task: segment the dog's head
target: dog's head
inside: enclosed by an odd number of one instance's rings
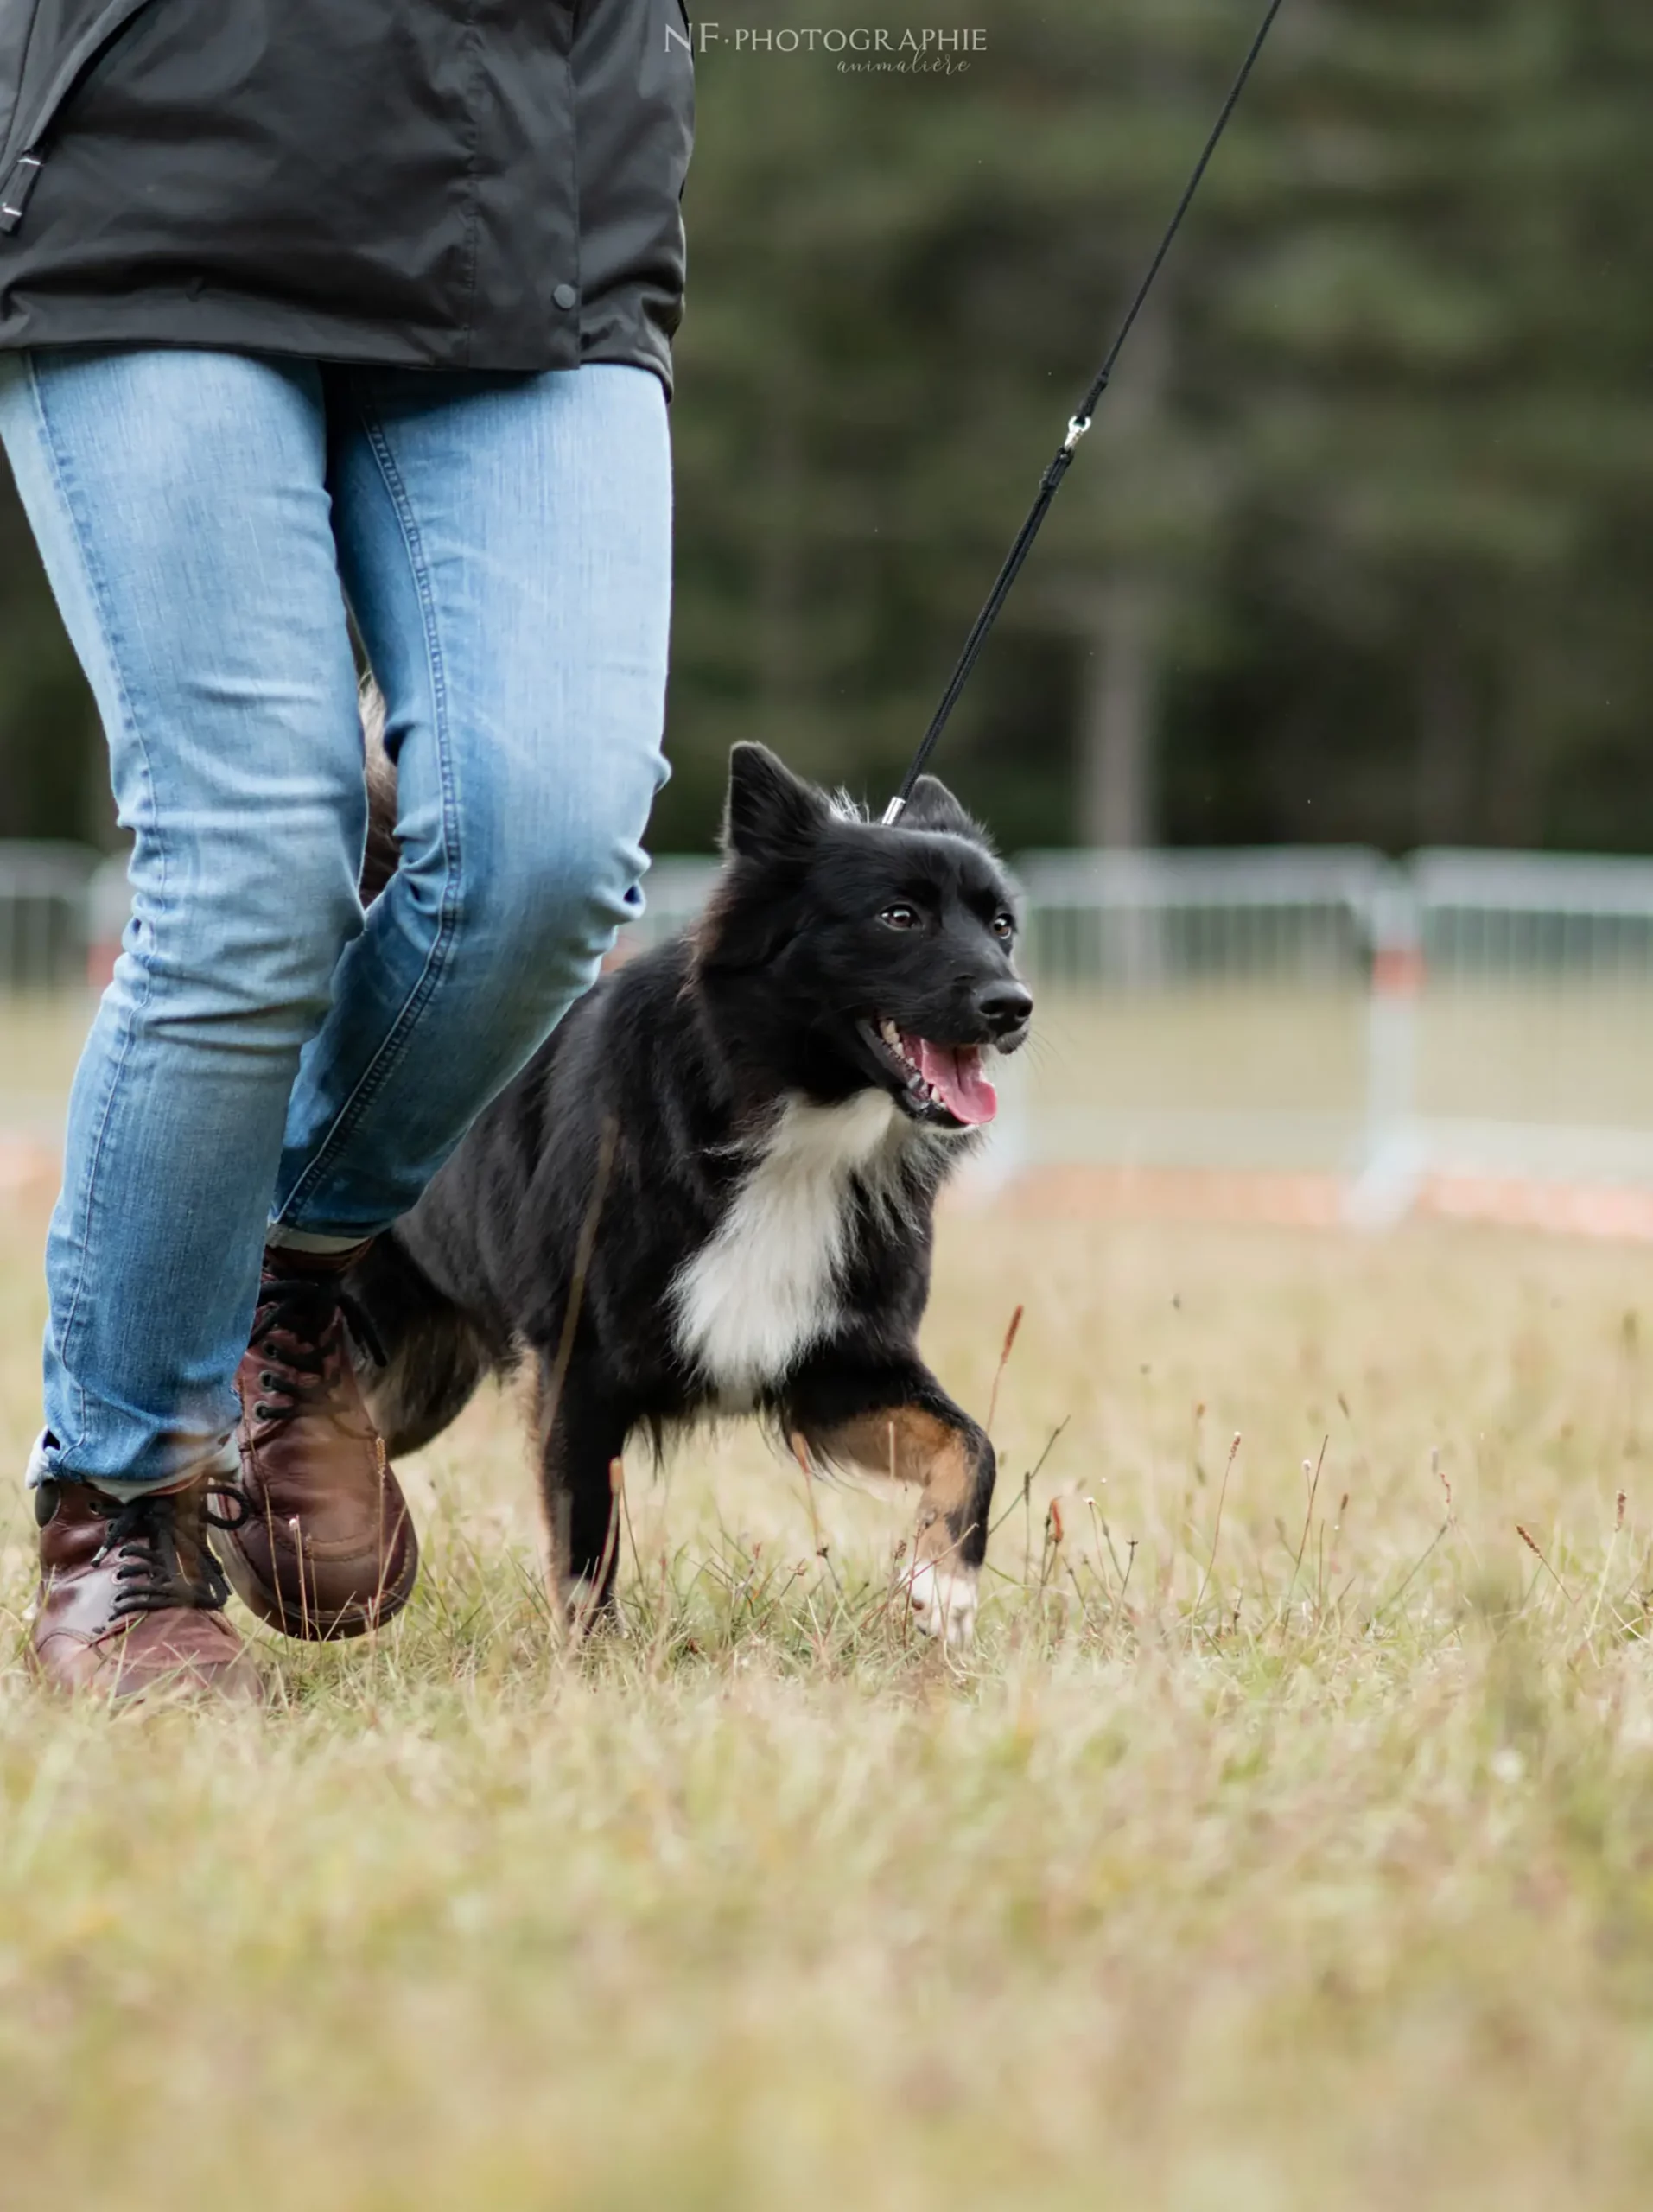
[[[956,1135],[990,1122],[997,1105],[987,1065],[1025,1041],[1033,1003],[1014,966],[1019,913],[1014,888],[984,834],[938,780],[920,778],[897,825],[870,823],[795,775],[761,745],[734,747],[723,840],[727,868],[699,934],[698,971],[723,1033],[744,1063],[775,1084],[828,1104],[874,1088],[887,1092],[917,1125]]]

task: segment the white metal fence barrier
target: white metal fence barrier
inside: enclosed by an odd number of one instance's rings
[[[22,992],[57,989],[80,982],[85,973],[90,933],[89,888],[99,861],[98,855],[75,844],[0,841],[0,991]]]
[[[1353,1212],[1376,1217],[1403,1211],[1423,1178],[1437,1174],[1653,1186],[1653,861],[1428,850],[1402,864],[1352,849],[1126,854],[1035,852],[1017,865],[1027,897],[1027,963],[1040,1001],[1033,1047],[1009,1072],[995,1153],[1000,1173],[1046,1165],[1319,1172],[1342,1179]],[[0,987],[51,988],[106,963],[126,908],[120,868],[73,848],[0,846]],[[650,871],[647,915],[626,934],[641,946],[692,920],[713,879],[710,861],[664,857]]]
[[[1418,855],[1408,873],[1419,953],[1411,1100],[1412,1141],[1420,1166],[1437,1172],[1653,1185],[1653,861],[1433,850]]]
[[[1366,851],[1027,855],[1020,868],[1030,912],[1029,962],[1040,990],[1046,1050],[1026,1088],[1012,1132],[1021,1161],[1328,1170],[1345,1179],[1354,1214],[1378,1219],[1403,1211],[1427,1175],[1653,1185],[1653,861],[1431,850],[1396,865]]]
[[[1378,1078],[1389,1058],[1370,1039],[1372,951],[1394,885],[1383,861],[1366,851],[1032,854],[1019,867],[1028,904],[1025,960],[1039,1000],[1035,1042],[1026,1074],[1007,1085],[1006,1166],[1092,1162],[1140,1166],[1262,1167],[1358,1173],[1376,1149],[1376,1118],[1389,1112]]]

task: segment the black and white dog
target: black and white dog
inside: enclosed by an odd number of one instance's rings
[[[413,1211],[371,1248],[350,1285],[387,1357],[361,1377],[391,1453],[417,1449],[450,1423],[485,1376],[532,1363],[538,1447],[555,1573],[571,1607],[605,1600],[615,1570],[612,1465],[639,1427],[653,1433],[704,1415],[756,1412],[815,1462],[892,1477],[919,1490],[919,1533],[906,1586],[917,1624],[953,1643],[971,1636],[995,1465],[988,1436],[948,1395],[916,1351],[929,1285],[935,1198],[951,1166],[996,1108],[986,1064],[1026,1039],[1033,1001],[1015,970],[1015,896],[985,836],[938,781],[922,779],[895,827],[872,823],[796,777],[761,746],[732,753],[722,873],[706,912],[690,931],[605,976],[478,1122]]]

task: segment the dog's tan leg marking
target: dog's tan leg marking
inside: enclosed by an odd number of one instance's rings
[[[967,1545],[979,1559],[981,1541],[970,1544],[987,1505],[982,1456],[969,1434],[921,1408],[902,1407],[860,1416],[811,1439],[815,1451],[827,1459],[920,1488],[913,1565],[902,1581],[918,1628],[957,1647],[967,1644],[973,1636],[978,1599],[979,1567],[962,1556]]]

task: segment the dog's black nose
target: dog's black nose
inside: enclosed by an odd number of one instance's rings
[[[1005,1036],[1026,1025],[1033,1008],[1033,997],[1023,986],[1013,982],[997,982],[985,988],[977,997],[977,1010],[995,1038]]]

